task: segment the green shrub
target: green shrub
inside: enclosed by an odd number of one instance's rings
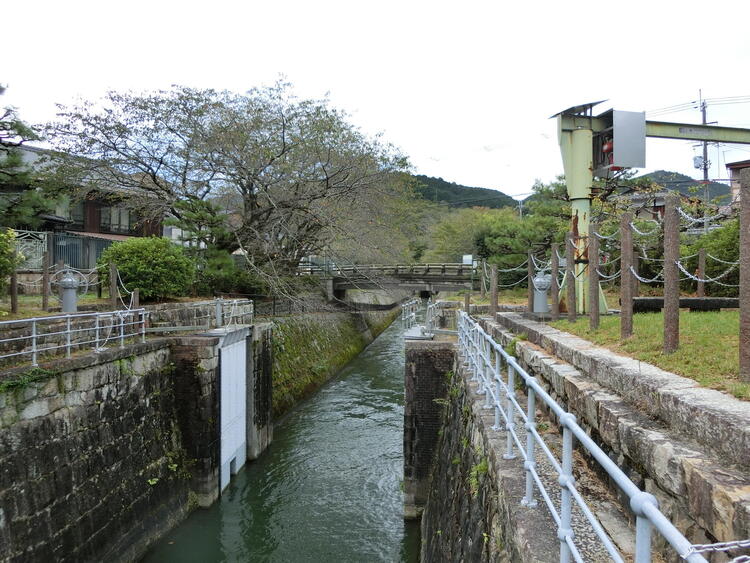
[[[216,249],[209,249],[204,251],[197,258],[197,275],[193,290],[197,295],[210,296],[220,293],[263,294],[265,290],[264,283],[247,270],[239,267],[228,252]]]
[[[0,290],[4,290],[7,282],[7,277],[11,275],[22,259],[22,257],[15,247],[15,232],[11,229],[0,230]]]
[[[135,237],[124,241],[114,243],[102,253],[98,263],[99,273],[106,287],[109,283],[109,272],[108,265],[111,261],[116,265],[123,283],[129,291],[139,288],[141,298],[148,300],[155,300],[186,295],[191,287],[195,273],[195,265],[192,259],[186,255],[183,248],[164,238],[154,237],[147,238]]]

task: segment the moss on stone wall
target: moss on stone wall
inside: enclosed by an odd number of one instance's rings
[[[400,311],[397,307],[388,311],[376,311],[363,313],[364,323],[353,313],[326,313],[308,314],[275,320],[273,332],[274,360],[273,383],[273,415],[275,419],[287,412],[297,403],[318,388],[361,352],[371,341],[365,327],[373,338],[380,334],[396,317]]]

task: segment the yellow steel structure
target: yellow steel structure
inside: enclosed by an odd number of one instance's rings
[[[557,118],[558,132],[558,139],[561,150],[568,195],[571,202],[571,224],[570,229],[577,244],[575,271],[576,277],[576,312],[583,314],[587,312],[588,292],[587,276],[584,274],[588,261],[586,250],[586,238],[589,228],[592,186],[594,177],[593,172],[593,135],[610,127],[612,123],[600,116],[592,116],[592,108],[602,101],[573,106],[553,116]],[[745,144],[750,144],[750,129],[735,128],[709,125],[646,121],[645,128],[647,137]]]

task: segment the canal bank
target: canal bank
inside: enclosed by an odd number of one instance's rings
[[[418,524],[403,522],[401,481],[403,462],[402,443],[404,358],[401,326],[396,322],[315,394],[292,410],[275,428],[273,442],[267,452],[240,472],[216,504],[205,510],[196,511],[181,525],[159,542],[145,558],[145,562],[238,561],[417,561],[419,547]]]

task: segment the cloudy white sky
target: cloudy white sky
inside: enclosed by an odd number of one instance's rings
[[[287,76],[300,96],[319,97],[329,93],[332,103],[350,112],[352,121],[370,134],[379,132],[409,155],[416,171],[464,184],[500,189],[510,194],[527,193],[536,178],[549,181],[562,172],[553,113],[581,102],[609,99],[600,109],[651,110],[696,100],[700,88],[707,99],[750,95],[750,4],[747,0],[711,2],[653,0],[609,1],[391,1],[274,0],[89,1],[5,1],[0,8],[3,36],[0,82],[10,86],[0,103],[18,107],[23,118],[34,123],[52,118],[57,104],[71,101],[75,95],[94,99],[108,89],[154,89],[176,84],[240,91]],[[691,159],[699,151],[688,142],[648,140],[646,170],[669,169],[698,176]],[[750,127],[750,103],[708,106],[709,119],[725,125]],[[750,158],[750,146],[711,148],[712,177],[725,178],[724,162]],[[658,116],[662,120],[700,122],[698,109]]]

